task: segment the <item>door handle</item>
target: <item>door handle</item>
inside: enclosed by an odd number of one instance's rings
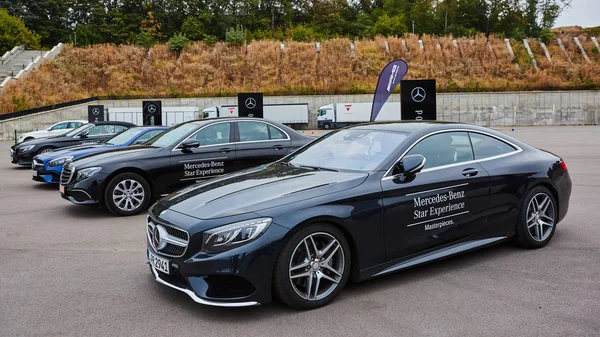
[[[273,146],[273,149],[276,150],[282,150],[283,148],[283,146],[281,145],[277,145]]]
[[[228,153],[232,151],[232,149],[230,148],[223,148],[219,150],[221,153]]]
[[[478,170],[473,168],[467,168],[462,171],[462,174],[465,176],[472,177],[477,175],[478,174]]]

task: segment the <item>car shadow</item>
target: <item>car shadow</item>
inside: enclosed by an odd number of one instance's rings
[[[47,191],[58,191],[58,184],[51,184],[38,182],[34,182],[37,184],[33,185],[33,187],[34,189],[42,191],[46,190]]]
[[[72,204],[64,206],[64,213],[69,216],[76,218],[88,220],[95,218],[101,218],[114,217],[110,212],[101,206],[97,205],[77,205]]]
[[[340,296],[327,306],[348,306],[350,301],[356,301],[357,296],[363,297],[395,288],[399,289],[408,284],[433,278],[451,272],[455,273],[479,263],[492,260],[512,254],[518,254],[521,250],[511,240],[507,242],[459,255],[436,261],[395,273],[358,283],[348,283],[345,288],[340,294]],[[204,318],[224,323],[252,320],[259,320],[268,319],[275,315],[284,317],[303,313],[303,311],[294,309],[275,300],[270,304],[248,307],[232,308],[214,307],[202,305],[195,302],[185,294],[152,281],[154,284],[153,289],[160,301],[181,309],[200,315]]]

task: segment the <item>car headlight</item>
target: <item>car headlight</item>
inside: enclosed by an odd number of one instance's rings
[[[60,157],[53,160],[49,162],[49,165],[52,166],[57,166],[62,165],[68,161],[74,158],[73,156],[66,156],[64,157]]]
[[[102,167],[89,167],[91,168],[87,168],[81,169],[77,171],[76,180],[78,181],[92,177],[101,171]]]
[[[25,152],[29,151],[35,147],[35,145],[27,145],[29,146],[24,146],[20,148],[21,153],[22,152]]]
[[[202,251],[209,253],[220,252],[246,244],[256,239],[268,228],[272,221],[272,218],[258,218],[234,223],[204,231],[203,238]]]

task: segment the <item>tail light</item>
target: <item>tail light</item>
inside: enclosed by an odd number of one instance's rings
[[[567,166],[566,164],[562,159],[559,164],[566,172],[567,170]]]

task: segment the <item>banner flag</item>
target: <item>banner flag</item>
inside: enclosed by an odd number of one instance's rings
[[[373,101],[370,121],[374,122],[384,104],[390,96],[392,92],[406,74],[408,70],[408,65],[404,60],[398,59],[387,64],[382,71],[379,77]],[[400,120],[400,116],[398,116],[398,120]]]

